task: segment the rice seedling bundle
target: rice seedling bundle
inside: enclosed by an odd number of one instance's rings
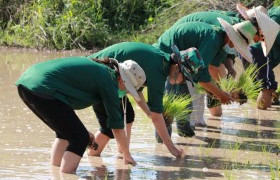
[[[166,124],[172,124],[175,117],[177,119],[175,120],[180,120],[184,119],[185,120],[187,115],[191,112],[191,109],[188,108],[192,101],[192,97],[191,99],[190,95],[179,95],[171,93],[166,93],[163,98],[163,109],[164,109],[163,113]]]
[[[232,77],[226,78],[221,78],[221,79],[218,83],[221,89],[229,93],[237,95],[238,98],[236,100],[241,103],[240,104],[244,103],[248,100],[256,101],[258,95],[262,88],[262,86],[261,88],[262,82],[256,79],[258,71],[256,65],[250,64],[247,69],[242,73],[237,81]]]

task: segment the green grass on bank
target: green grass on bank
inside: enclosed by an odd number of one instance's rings
[[[89,0],[85,1],[73,0],[0,0],[0,45],[9,46],[15,46],[35,48],[62,49],[92,49],[96,47],[102,48],[121,41],[138,41],[153,44],[161,34],[180,18],[190,13],[194,12],[214,9],[229,10],[235,10],[235,4],[240,1],[235,0],[231,1],[207,0]],[[258,5],[271,6],[274,0],[241,0],[242,3],[249,6]],[[279,5],[279,0],[274,3]]]

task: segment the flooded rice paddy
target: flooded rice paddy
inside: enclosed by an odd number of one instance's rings
[[[51,167],[49,163],[50,149],[55,136],[53,132],[38,119],[23,103],[18,96],[14,83],[23,72],[31,65],[38,62],[59,57],[79,55],[86,55],[86,52],[63,52],[24,50],[1,48],[0,53],[0,175],[0,180],[9,179],[68,179],[118,179],[122,180],[135,179],[163,180],[172,179],[280,179],[280,106],[274,106],[267,111],[256,110],[253,104],[234,104],[223,106],[223,116],[219,118],[211,116],[206,108],[205,117],[208,127],[197,127],[195,138],[182,138],[177,135],[175,125],[173,131],[172,138],[176,145],[185,150],[185,156],[180,159],[175,159],[162,144],[157,144],[154,135],[154,129],[151,121],[147,119],[140,109],[136,108],[136,119],[132,131],[131,152],[138,164],[134,167],[122,165],[122,160],[117,157],[116,144],[112,139],[100,157],[89,157],[85,152],[76,175],[61,175],[56,167]],[[76,112],[90,131],[95,133],[99,127],[93,111],[90,108]],[[276,77],[279,83],[280,71],[278,66]],[[237,62],[237,69],[242,70]]]

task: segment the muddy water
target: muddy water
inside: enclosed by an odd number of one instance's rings
[[[221,118],[211,117],[206,109],[205,116],[208,127],[196,128],[196,138],[183,138],[178,136],[174,127],[172,138],[175,143],[185,151],[185,157],[181,159],[174,159],[163,145],[155,142],[153,126],[140,110],[136,107],[136,119],[132,134],[131,149],[133,156],[138,163],[136,167],[124,166],[121,159],[116,156],[116,146],[115,141],[111,141],[103,153],[101,157],[88,157],[85,152],[76,175],[59,175],[58,168],[49,166],[49,158],[51,145],[54,138],[54,133],[38,120],[22,102],[18,96],[14,83],[27,67],[34,63],[58,57],[80,55],[87,54],[83,52],[41,52],[30,50],[0,49],[0,179],[123,179],[163,179],[268,179],[279,178],[280,158],[277,154],[280,147],[280,106],[274,106],[267,111],[258,111],[254,108],[254,104],[245,104],[241,106],[234,104],[223,106],[224,114]],[[99,129],[94,113],[89,108],[77,112],[88,129],[94,133]],[[278,67],[276,77],[280,78],[280,71]],[[240,70],[240,63],[236,66]]]

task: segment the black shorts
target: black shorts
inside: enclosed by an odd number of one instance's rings
[[[82,157],[90,141],[89,134],[87,130],[76,114],[74,110],[69,106],[63,102],[59,100],[52,97],[42,95],[33,92],[21,85],[18,85],[18,91],[19,95],[23,101],[40,119],[56,133],[57,138],[67,140],[69,144],[66,150],[74,153]]]
[[[104,106],[102,103],[97,104],[93,105],[93,109],[95,113],[97,118],[100,125],[100,132],[105,135],[113,139],[114,137],[114,136],[111,129],[107,127],[107,126],[106,122],[108,117]],[[126,116],[126,123],[128,124],[133,122],[135,117],[135,114],[132,105],[129,100],[130,99],[126,98],[127,99]],[[123,115],[122,101],[120,98],[120,105]]]

